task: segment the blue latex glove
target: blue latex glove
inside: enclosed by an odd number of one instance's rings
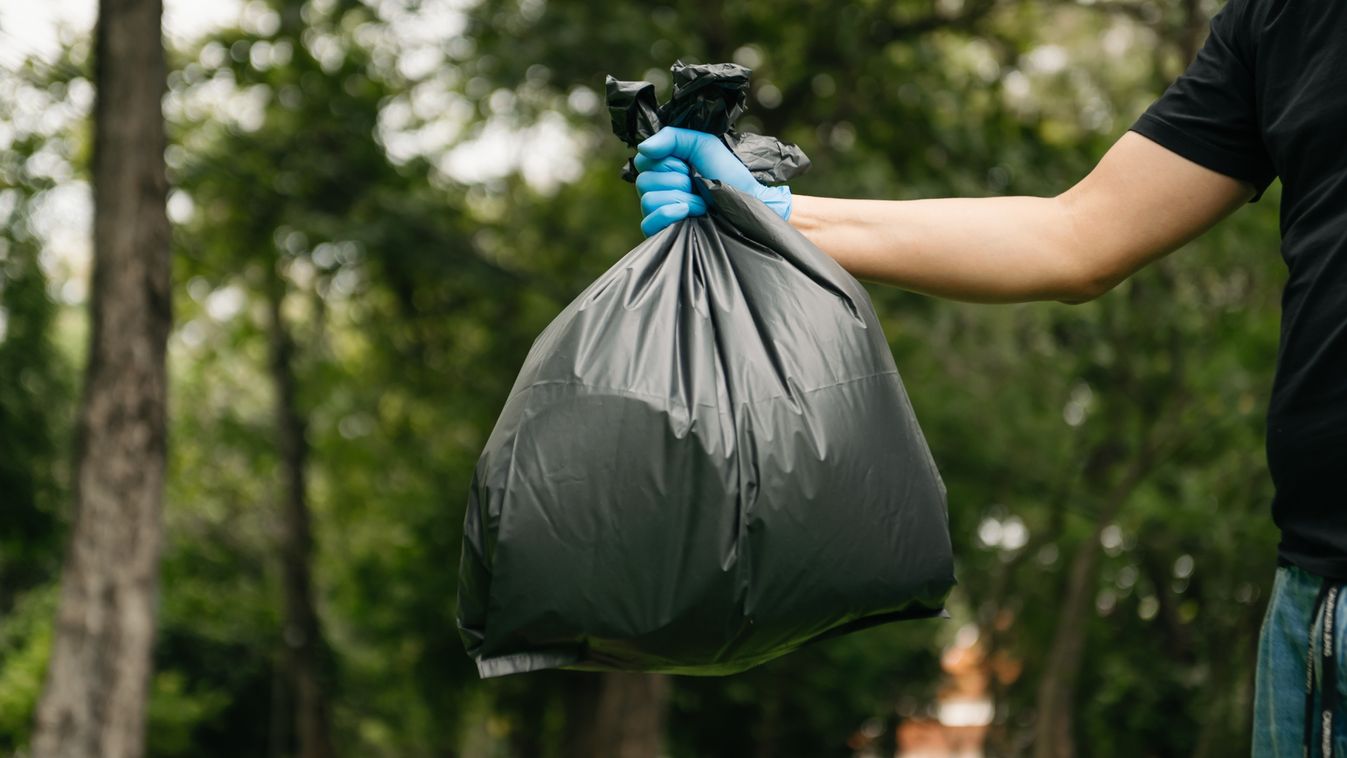
[[[643,219],[641,226],[643,234],[648,237],[668,226],[689,216],[704,215],[707,211],[705,200],[694,191],[687,163],[669,155],[656,161],[644,160],[639,153],[635,160],[639,172],[635,182],[639,193]]]
[[[664,127],[654,135],[640,143],[634,163],[639,173],[636,182],[645,216],[640,227],[647,237],[667,226],[690,215],[700,215],[706,212],[705,203],[693,190],[687,168],[688,163],[703,177],[720,181],[728,186],[756,197],[784,219],[788,219],[791,211],[791,193],[787,186],[768,187],[759,183],[744,164],[715,136],[703,132],[673,127]]]

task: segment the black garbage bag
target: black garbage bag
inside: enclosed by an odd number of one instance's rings
[[[479,461],[469,495],[460,572],[458,626],[482,677],[549,668],[727,674],[755,666],[809,642],[885,622],[938,615],[954,582],[944,489],[868,297],[857,281],[758,200],[715,182],[701,182],[713,211],[675,224],[638,245],[575,299],[536,339]],[[748,69],[725,64],[676,67],[674,100],[658,109],[649,85],[609,81],[615,132],[636,142],[677,118],[684,127],[720,129],[728,144],[750,144],[759,169],[784,179],[808,163],[799,149],[766,137],[733,134],[733,121],[743,109]]]
[[[809,160],[797,146],[783,143],[772,137],[735,131],[734,122],[745,111],[750,69],[732,63],[692,65],[677,62],[672,68],[674,90],[670,100],[663,106],[657,106],[653,84],[645,81],[622,81],[609,76],[606,81],[607,101],[614,133],[633,148],[665,125],[699,130],[720,136],[725,143],[750,170],[755,179],[764,183],[782,183],[806,171],[810,165]],[[622,170],[623,178],[633,182],[637,172],[629,160]]]

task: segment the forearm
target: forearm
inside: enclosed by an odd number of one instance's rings
[[[1179,247],[1253,197],[1253,186],[1195,164],[1137,134],[1125,133],[1087,177],[1055,198],[1019,197],[901,201],[851,200],[795,196],[789,222],[856,276],[946,298],[978,302],[1011,302],[1035,300],[1083,301],[1099,295],[1149,262]]]
[[[892,284],[918,292],[970,302],[1015,302],[1035,300],[1079,301],[1092,296],[1100,286],[1072,253],[1077,244],[1068,205],[1058,198],[1012,197],[899,201],[838,199],[795,195],[789,222],[856,277]]]

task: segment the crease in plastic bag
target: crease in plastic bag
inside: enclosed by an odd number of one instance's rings
[[[610,76],[606,78],[607,101],[614,134],[633,148],[665,126],[693,129],[718,136],[744,163],[758,181],[767,184],[783,183],[805,172],[810,166],[810,160],[799,147],[768,136],[736,131],[735,122],[746,111],[751,69],[732,63],[706,64],[685,64],[680,61],[672,65],[673,89],[669,102],[657,106],[654,85],[644,81],[623,81]],[[636,172],[629,160],[620,174],[628,181],[634,181]]]
[[[476,466],[468,498],[459,579],[457,626],[482,678],[550,668],[720,675],[742,671],[819,640],[892,621],[940,616],[954,580],[944,489],[867,293],[854,278],[758,200],[712,180],[704,183],[712,212],[678,222],[638,244],[567,306],[534,342]],[[653,88],[609,81],[614,124],[636,142],[671,115],[729,125],[741,110],[747,70],[723,64],[675,72],[675,105],[655,106]],[[752,148],[787,172],[802,164],[768,142]]]

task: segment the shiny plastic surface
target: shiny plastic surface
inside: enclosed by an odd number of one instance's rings
[[[637,246],[575,299],[536,340],[481,456],[469,495],[460,572],[458,626],[466,648],[485,677],[552,667],[723,674],[744,670],[818,639],[893,620],[938,615],[954,582],[944,489],[868,297],[859,283],[761,202],[715,182],[703,187],[714,211],[676,223]]]
[[[672,66],[673,91],[668,102],[661,106],[656,104],[654,85],[644,81],[623,81],[610,76],[606,78],[607,105],[614,134],[632,148],[666,126],[694,129],[718,136],[749,169],[754,178],[764,184],[781,184],[803,173],[810,167],[810,160],[798,146],[780,141],[774,137],[737,131],[734,123],[746,111],[751,70],[735,63],[703,64],[685,64],[680,61]],[[620,173],[626,181],[634,181],[637,171],[629,160]]]

